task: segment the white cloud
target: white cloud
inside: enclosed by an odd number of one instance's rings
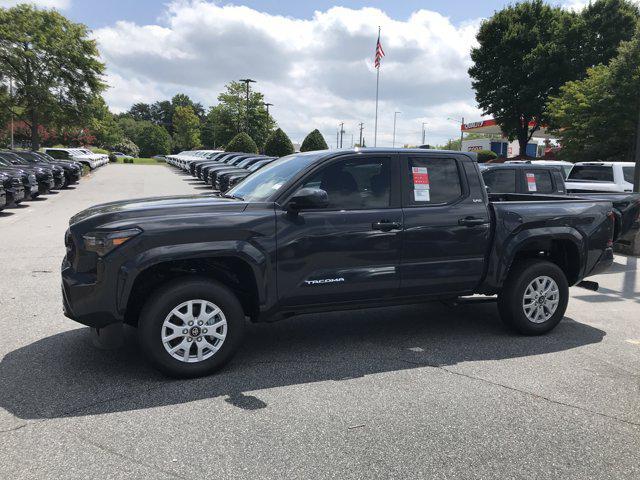
[[[33,5],[44,8],[54,8],[62,10],[69,8],[71,4],[71,0],[0,0],[0,7],[4,7],[7,8],[12,7],[18,4],[25,3],[33,4]]]
[[[446,117],[479,118],[467,72],[470,65],[469,50],[474,43],[479,21],[456,25],[438,13],[426,10],[415,11],[406,21],[395,20],[377,8],[352,9],[339,7],[316,13],[309,20],[267,14],[244,6],[221,6],[202,1],[178,1],[168,6],[159,25],[139,25],[129,22],[120,22],[94,32],[108,67],[108,80],[111,86],[105,96],[112,108],[121,112],[137,101],[150,102],[167,98],[180,91],[207,105],[215,103],[217,95],[228,81],[250,76],[258,81],[257,87],[274,106],[271,111],[282,128],[297,142],[316,126],[334,143],[337,123],[344,120],[347,133],[345,144],[350,142],[352,132],[357,140],[357,123],[365,121],[365,137],[370,146],[373,142],[375,95],[375,70],[372,64],[378,25],[382,25],[382,42],[386,53],[380,75],[379,145],[390,145],[394,110],[403,112],[398,118],[397,143],[416,143],[420,141],[421,122],[428,122],[428,141],[435,143],[458,135],[459,127]]]

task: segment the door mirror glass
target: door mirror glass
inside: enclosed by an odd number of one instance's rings
[[[326,208],[329,204],[327,192],[319,188],[305,187],[296,192],[289,202],[288,206],[288,210],[293,211],[297,211],[305,209],[313,209]]]

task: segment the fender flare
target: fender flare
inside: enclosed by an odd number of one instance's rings
[[[553,241],[569,241],[576,247],[580,257],[580,262],[579,279],[583,276],[586,265],[586,248],[584,236],[576,229],[568,226],[552,226],[524,230],[509,238],[502,244],[501,254],[496,253],[495,258],[500,259],[496,261],[494,277],[495,287],[502,286],[507,277],[509,272],[518,253],[525,249],[528,245],[540,242]]]
[[[117,301],[116,306],[119,313],[123,314],[126,310],[133,287],[138,276],[151,267],[163,263],[184,260],[220,258],[237,258],[245,262],[252,270],[257,286],[259,303],[264,304],[267,300],[268,294],[276,294],[268,290],[268,279],[271,266],[271,262],[268,256],[248,242],[231,240],[204,242],[161,246],[144,251],[122,264],[119,269],[117,283]]]

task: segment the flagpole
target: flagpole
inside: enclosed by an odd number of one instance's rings
[[[380,70],[379,65],[376,68],[377,72],[376,79],[376,95],[375,112],[375,116],[374,139],[374,147],[377,147],[377,140],[378,118],[378,110],[379,88],[379,72]],[[380,25],[379,29],[378,42],[380,38]]]

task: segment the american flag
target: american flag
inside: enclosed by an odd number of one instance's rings
[[[377,42],[374,64],[375,68],[379,68],[381,59],[385,56],[385,54],[380,41],[380,31]]]

